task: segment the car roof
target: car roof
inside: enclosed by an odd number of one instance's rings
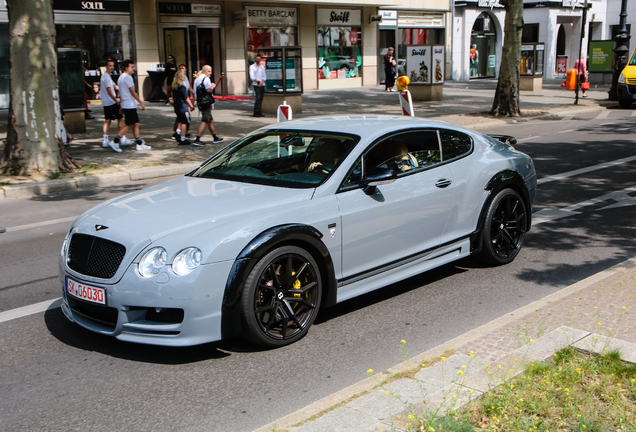
[[[279,129],[288,130],[305,130],[331,132],[338,132],[356,135],[360,136],[363,140],[370,139],[392,132],[404,129],[417,128],[448,128],[462,131],[466,133],[471,133],[471,131],[446,122],[407,116],[373,115],[362,115],[351,115],[329,116],[311,117],[280,123],[273,124],[260,129],[273,130]]]

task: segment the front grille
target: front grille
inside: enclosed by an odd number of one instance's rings
[[[117,309],[88,303],[79,301],[74,299],[75,304],[71,307],[74,312],[90,320],[108,327],[112,330],[114,330],[116,326],[118,317],[118,313]]]
[[[109,279],[113,277],[117,271],[126,253],[126,248],[122,245],[118,243],[98,237],[84,234],[74,234],[71,239],[68,254],[68,267],[81,274],[94,277]]]
[[[636,94],[636,85],[628,85],[628,90],[630,94]],[[634,84],[636,84],[635,82]]]
[[[630,78],[626,79],[627,84],[634,85],[636,85],[636,78]]]

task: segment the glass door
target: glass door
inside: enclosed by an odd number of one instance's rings
[[[182,64],[187,64],[187,45],[186,28],[169,28],[164,30],[164,61],[167,62],[168,56],[171,55],[175,57],[175,62],[177,65]]]
[[[199,71],[204,65],[208,65],[212,67],[212,73],[211,80],[215,83],[217,83],[222,73],[222,67],[220,43],[220,29],[216,28],[212,28],[196,27],[197,41],[197,66]]]

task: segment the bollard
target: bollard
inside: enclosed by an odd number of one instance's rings
[[[292,108],[286,104],[286,101],[283,101],[283,104],[278,106],[277,115],[277,121],[279,122],[283,122],[287,121],[292,120]]]
[[[414,112],[411,94],[408,90],[407,87],[410,82],[407,76],[400,76],[397,80],[397,85],[399,93],[400,104],[402,109],[403,115],[408,116],[414,116]]]

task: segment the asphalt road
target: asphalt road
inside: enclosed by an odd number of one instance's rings
[[[127,344],[92,333],[68,322],[59,308],[0,323],[0,426],[0,430],[250,431],[365,378],[367,369],[384,370],[405,359],[398,348],[402,339],[408,340],[409,356],[423,352],[516,309],[636,255],[636,148],[633,138],[636,128],[636,111],[611,109],[572,116],[491,128],[483,132],[512,134],[520,140],[516,147],[533,156],[540,181],[534,212],[536,224],[528,235],[523,250],[512,264],[496,268],[483,267],[472,260],[461,261],[322,311],[307,337],[294,345],[276,350],[261,350],[240,340],[180,349]],[[101,201],[154,183],[149,182],[113,188],[65,192],[51,196],[0,201],[0,225],[9,228],[0,238],[0,312],[59,297],[61,290],[56,268],[58,251],[74,217]]]

